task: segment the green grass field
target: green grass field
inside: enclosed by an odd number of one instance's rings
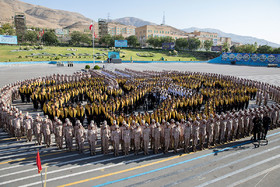
[[[18,50],[21,46],[5,46],[1,45],[0,48],[0,62],[9,62],[32,61],[49,61],[53,60],[68,61],[92,61],[93,48],[77,47],[56,47],[44,46],[43,50],[21,51],[11,51],[14,50]],[[121,49],[120,55],[123,61],[128,61],[132,58],[133,61],[159,61],[162,57],[168,61],[187,61],[208,60],[206,59],[199,59],[193,56],[189,53],[180,53],[176,56],[169,56],[167,51],[150,50],[140,49],[135,50],[131,49]],[[40,55],[31,57],[27,57],[34,53],[36,54],[41,53],[46,53],[60,55],[58,54],[66,55],[64,54],[75,53],[77,56],[65,57],[57,56],[57,58],[50,56],[44,56]],[[140,57],[135,54],[140,53],[145,53],[150,52],[155,55],[152,57]],[[108,53],[105,51],[101,51],[101,48],[95,48],[95,53]],[[83,54],[85,53],[92,55],[90,56],[78,56],[78,54]],[[106,56],[99,59],[95,60],[106,60],[107,58]],[[70,48],[78,50],[76,51],[69,51]]]

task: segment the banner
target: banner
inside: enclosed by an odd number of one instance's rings
[[[108,52],[108,58],[113,59],[119,59],[120,57],[119,52],[118,52],[110,51],[112,52]]]
[[[115,47],[127,47],[127,40],[115,40]]]
[[[212,46],[211,49],[211,51],[217,51],[221,52],[222,50],[222,46]]]
[[[0,35],[0,44],[17,44],[17,36],[5,35]]]
[[[240,53],[223,53],[221,57],[222,57],[222,61],[227,62],[233,62],[231,61],[240,62],[247,62],[262,63],[266,63],[271,64],[276,63],[280,63],[280,54],[258,54]]]
[[[171,43],[163,43],[162,45],[162,49],[169,50],[174,50],[175,48],[175,43],[173,42],[169,42]]]

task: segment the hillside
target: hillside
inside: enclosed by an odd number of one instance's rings
[[[115,19],[112,21],[116,22],[126,25],[132,25],[138,27],[140,27],[146,25],[155,25],[157,24],[147,21],[145,21],[141,19],[133,17],[126,17],[122,18]]]
[[[0,0],[0,22],[11,22],[13,21],[12,17],[14,16],[16,12],[20,12],[26,15],[27,26],[32,26],[44,28],[63,28],[71,25],[74,26],[77,22],[77,26],[86,25],[88,26],[91,22],[91,20],[78,13],[68,11],[52,9],[46,7],[34,5],[22,2],[18,0]]]
[[[203,31],[207,32],[218,33],[218,36],[221,37],[229,37],[233,40],[231,41],[238,42],[244,44],[254,44],[256,41],[258,44],[259,45],[268,45],[274,47],[280,47],[280,44],[275,43],[267,41],[267,40],[257,38],[249,36],[243,36],[235,34],[230,33],[226,33],[217,29],[209,28],[202,28],[192,27],[190,28],[182,29],[183,31],[188,32],[192,32],[195,30]]]

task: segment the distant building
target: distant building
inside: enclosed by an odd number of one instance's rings
[[[230,37],[219,37],[217,45],[224,45],[222,44],[226,43],[230,46],[228,47],[232,46],[232,42]]]
[[[144,25],[146,26],[138,27],[135,29],[135,33],[137,37],[139,42],[140,42],[141,46],[145,46],[146,44],[147,39],[150,37],[171,37],[176,40],[176,39],[181,38],[188,38],[187,32],[181,31],[170,26],[164,25]]]
[[[125,38],[126,38],[132,35],[135,35],[135,28],[136,28],[135,26],[120,24],[122,23],[111,22],[107,22],[107,20],[103,19],[99,19],[98,22],[98,26],[99,30],[98,35],[99,33],[99,37],[101,37],[107,34],[110,34],[112,36],[121,35]]]
[[[194,35],[194,37],[199,39],[202,45],[205,41],[209,40],[207,41],[213,41],[213,46],[217,46],[218,44],[218,34],[216,33],[207,32],[199,31],[195,31],[190,34]]]

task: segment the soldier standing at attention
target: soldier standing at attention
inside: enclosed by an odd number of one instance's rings
[[[143,136],[144,150],[144,155],[149,155],[148,150],[148,148],[150,140],[151,134],[150,130],[149,125],[150,124],[146,123],[146,127],[143,131]]]

